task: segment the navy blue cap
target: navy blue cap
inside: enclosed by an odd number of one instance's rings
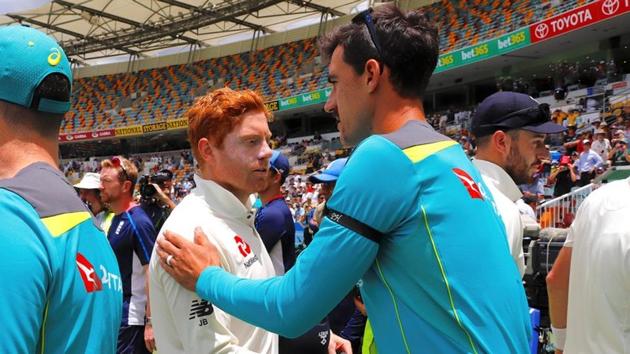
[[[273,150],[272,155],[269,161],[270,167],[276,170],[281,174],[282,178],[286,178],[289,174],[290,166],[288,159],[281,153],[277,150]]]
[[[542,134],[553,134],[562,132],[567,129],[551,121],[551,116],[548,104],[540,104],[530,96],[521,93],[501,91],[489,96],[480,103],[472,119],[471,130],[476,137],[480,137],[492,134],[498,130],[522,129]]]

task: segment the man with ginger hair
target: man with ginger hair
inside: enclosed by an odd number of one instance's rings
[[[254,216],[249,196],[265,186],[272,151],[268,144],[271,134],[268,127],[269,113],[266,109],[260,96],[250,90],[238,91],[223,87],[197,100],[188,113],[188,135],[193,154],[198,162],[198,169],[194,177],[196,186],[173,211],[161,230],[172,230],[191,240],[201,237],[196,229],[197,225],[218,248],[222,267],[229,272],[243,278],[261,279],[275,276],[274,266],[259,235],[254,228]],[[274,354],[278,352],[278,336],[229,315],[178,284],[159,264],[159,258],[154,251],[150,264],[150,287],[155,335],[160,352],[175,354],[182,353],[257,353]],[[177,264],[178,259],[172,257],[167,260],[169,264]]]

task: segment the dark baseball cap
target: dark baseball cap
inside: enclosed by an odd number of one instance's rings
[[[542,134],[553,134],[563,132],[566,128],[551,121],[550,109],[548,104],[541,104],[528,95],[520,93],[502,91],[489,96],[480,103],[472,119],[471,130],[476,137],[486,136],[492,134],[498,130],[504,130],[521,129]]]
[[[271,157],[269,161],[270,167],[274,169],[284,178],[288,176],[290,169],[290,165],[287,157],[283,155],[280,151],[274,150]]]

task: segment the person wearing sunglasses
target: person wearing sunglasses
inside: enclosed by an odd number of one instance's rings
[[[518,185],[529,184],[534,174],[538,172],[542,161],[548,157],[548,152],[545,146],[546,135],[560,133],[567,129],[562,126],[552,122],[548,105],[539,103],[529,96],[521,93],[502,91],[489,96],[479,104],[471,122],[471,130],[477,141],[477,150],[473,163],[479,170],[492,196],[505,227],[510,252],[522,277],[525,269],[523,248],[522,243],[524,226],[537,223],[526,215],[521,214],[518,203],[523,196]]]
[[[317,235],[297,259],[295,266],[284,275],[264,280],[240,279],[218,267],[217,252],[210,244],[193,243],[168,232],[159,242],[158,251],[163,262],[174,256],[179,261],[166,270],[185,287],[234,316],[285,336],[298,336],[320,320],[362,279],[361,295],[369,315],[378,352],[388,353],[524,353],[529,352],[530,323],[527,302],[520,276],[507,249],[505,230],[485,190],[481,177],[458,143],[436,132],[426,121],[422,104],[424,91],[436,66],[439,50],[437,29],[419,10],[404,12],[391,3],[359,13],[351,23],[334,29],[321,39],[322,57],[328,61],[328,78],[333,87],[324,109],[337,118],[342,142],[356,148],[349,158],[329,200]]]
[[[122,289],[119,282],[120,274],[116,258],[96,220],[59,169],[59,129],[65,113],[71,108],[72,69],[66,54],[52,37],[27,26],[13,25],[0,28],[0,160],[0,270],[2,282],[0,289],[0,353],[62,353],[75,354],[94,353],[115,354],[122,309]]]
[[[126,158],[116,156],[111,159],[101,160],[101,198],[103,202],[108,204],[114,215],[107,235],[111,246],[116,255],[121,272],[123,293],[123,314],[119,333],[117,354],[144,354],[153,352],[155,347],[148,296],[148,265],[156,237],[156,233],[153,223],[142,207],[133,201],[133,196],[138,173],[136,166]]]

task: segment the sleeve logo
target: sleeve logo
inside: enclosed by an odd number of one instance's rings
[[[76,260],[77,266],[81,277],[87,292],[90,293],[90,292],[101,291],[103,288],[101,280],[98,275],[97,275],[93,266],[81,253],[77,253]]]
[[[199,326],[204,326],[208,324],[208,320],[205,318],[213,313],[213,308],[212,304],[205,300],[196,299],[192,301],[189,316],[189,320],[199,319]]]
[[[484,200],[482,192],[478,185],[469,174],[462,170],[455,167],[452,171],[457,177],[464,186],[472,199],[479,199]]]

